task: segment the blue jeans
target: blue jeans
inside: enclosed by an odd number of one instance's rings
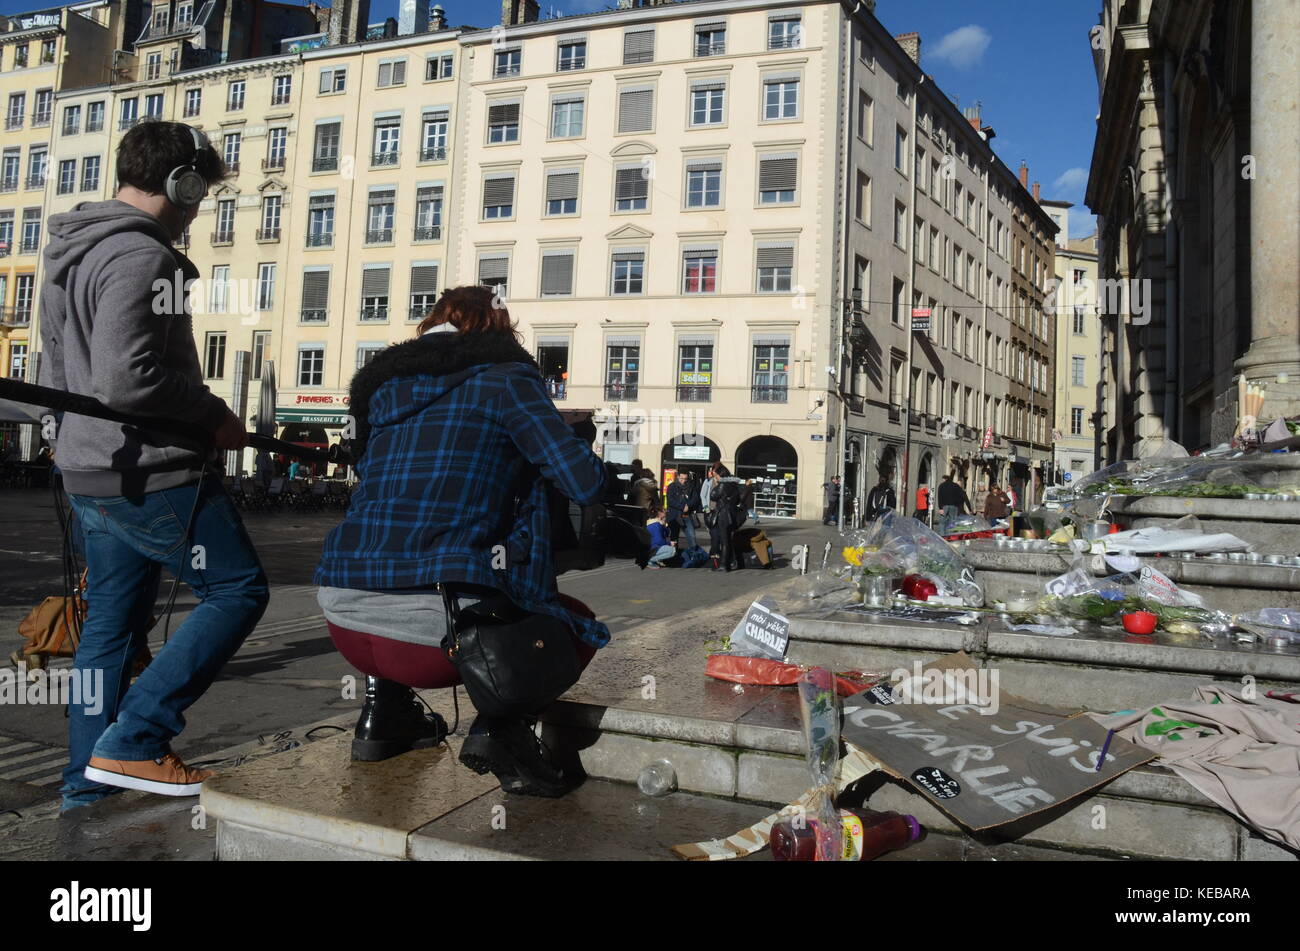
[[[69,496],[85,537],[88,610],[73,668],[82,671],[103,670],[103,701],[94,715],[82,704],[68,704],[70,761],[64,773],[63,809],[89,804],[118,790],[85,780],[84,771],[91,756],[130,761],[159,758],[185,726],[184,711],[199,699],[260,620],[269,598],[266,578],[247,532],[218,478],[208,476],[203,482],[133,497]],[[164,565],[191,587],[200,603],[128,689],[134,656],[145,641]],[[195,517],[187,543],[186,529],[192,509]]]
[[[650,558],[648,562],[651,565],[658,565],[665,561],[669,560],[676,554],[677,550],[673,545],[665,545],[659,547],[655,553]]]
[[[683,551],[688,550],[697,546],[697,541],[696,530],[690,515],[685,515],[670,523],[670,527],[675,523],[679,528],[679,539],[685,538],[687,544],[679,546]]]

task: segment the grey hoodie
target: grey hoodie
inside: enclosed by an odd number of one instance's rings
[[[69,212],[49,218],[50,241],[44,253],[45,276],[40,299],[40,330],[43,352],[39,381],[44,385],[91,396],[123,413],[178,421],[179,434],[65,414],[57,434],[56,459],[68,493],[92,496],[134,496],[195,482],[206,461],[216,456],[205,446],[227,412],[224,402],[204,385],[184,290],[199,274],[191,261],[170,246],[170,237],[158,219],[125,203],[114,201],[81,204]]]

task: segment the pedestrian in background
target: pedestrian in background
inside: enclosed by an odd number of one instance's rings
[[[756,526],[761,523],[756,511],[755,504],[755,497],[756,495],[752,479],[745,480],[742,498],[742,504],[749,518],[753,520]]]
[[[662,508],[654,507],[649,511],[646,523],[646,528],[650,535],[650,556],[646,567],[653,569],[662,569],[665,563],[678,553],[674,543],[669,537],[666,519],[666,514]]]
[[[870,519],[874,520],[895,509],[897,504],[896,492],[889,483],[893,473],[882,472],[879,481],[868,494],[865,516]]]
[[[737,568],[744,568],[743,554],[736,544],[735,533],[743,526],[746,516],[742,502],[742,485],[739,479],[732,477],[725,466],[720,465],[714,470],[717,478],[713,496],[716,500],[716,521],[721,565],[727,572],[731,572],[733,559]]]
[[[651,509],[661,507],[658,489],[656,485],[653,473],[646,469],[641,469],[636,475],[629,494],[629,504],[634,505],[642,509],[648,517]]]
[[[953,480],[953,475],[949,473],[944,475],[937,493],[937,503],[945,522],[955,518],[960,514],[971,512],[969,499],[963,487]]]
[[[983,516],[991,522],[1006,518],[1010,512],[1010,497],[998,487],[995,483],[990,485],[984,505]]]
[[[683,471],[677,473],[676,477],[668,489],[667,508],[670,516],[668,522],[674,541],[680,541],[685,535],[685,544],[681,547],[686,550],[696,547],[696,537],[690,509],[691,502],[690,487],[687,473]]]
[[[838,514],[841,491],[839,475],[835,475],[829,482],[823,484],[824,496],[824,507],[823,524],[828,525],[833,523],[838,525]]]

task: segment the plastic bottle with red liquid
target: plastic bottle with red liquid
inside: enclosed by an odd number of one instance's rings
[[[921,826],[913,816],[862,809],[840,809],[840,814],[843,830],[843,861],[865,861],[873,859],[886,852],[901,848],[920,838]],[[778,861],[815,861],[817,853],[817,820],[808,816],[798,826],[793,818],[782,819],[773,826],[770,837],[773,858]]]

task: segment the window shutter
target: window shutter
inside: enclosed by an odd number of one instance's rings
[[[545,254],[542,259],[541,295],[567,295],[572,293],[575,257],[572,252]]]
[[[624,64],[644,63],[653,61],[654,52],[654,30],[645,30],[643,31],[629,31],[624,34]]]
[[[449,109],[441,108],[443,109],[434,109],[426,110],[423,114],[424,121],[429,122],[436,122],[441,121],[445,122],[449,120]]]
[[[332,208],[334,204],[334,195],[316,195],[309,198],[309,207],[314,209],[327,208]]]
[[[725,80],[702,80],[691,83],[692,92],[711,91],[720,91],[725,90],[726,86]]]
[[[616,262],[644,262],[645,254],[643,250],[628,251],[617,251],[613,253],[612,260]]]
[[[410,291],[412,295],[437,293],[438,275],[438,265],[415,265],[411,267]]]
[[[384,87],[392,85],[392,80],[393,64],[389,63],[381,63],[379,66],[379,72],[378,85]]]
[[[363,298],[376,297],[385,297],[389,295],[390,271],[388,266],[366,268],[363,270],[361,294]]]
[[[515,180],[513,176],[486,179],[484,185],[484,206],[513,205]]]
[[[328,69],[324,69],[320,71],[319,93],[327,93],[332,91],[333,75],[333,70]]]
[[[401,122],[401,115],[396,116],[389,116],[379,117],[374,120],[374,124],[376,128],[387,127],[393,127],[400,126]]]
[[[616,200],[628,200],[648,198],[648,181],[643,175],[641,166],[617,168],[615,194]]]
[[[547,175],[546,200],[551,201],[577,199],[579,194],[579,171],[567,171],[553,172]]]
[[[716,246],[688,246],[683,249],[684,258],[688,260],[707,258],[716,258],[718,255],[718,250]]]
[[[757,250],[757,267],[762,268],[792,268],[794,261],[794,245],[776,245],[774,246],[760,246]]]
[[[753,337],[753,345],[762,346],[790,346],[790,339],[788,335],[767,334],[758,334]]]
[[[486,256],[479,259],[479,283],[489,286],[503,283],[507,280],[509,263],[509,256],[502,255],[498,256]]]
[[[328,305],[330,271],[308,271],[303,274],[302,305],[302,310],[326,310]]]
[[[720,20],[718,21],[700,22],[695,24],[694,28],[697,33],[702,32],[709,32],[726,29],[726,20]]]
[[[793,155],[766,156],[760,160],[760,191],[789,190],[795,190],[797,181],[797,156]]]
[[[392,204],[395,202],[395,190],[391,189],[370,192],[368,197],[369,205],[373,207],[377,205]]]
[[[442,190],[442,186],[427,186],[417,189],[417,203],[432,201],[441,197]]]
[[[406,61],[402,60],[392,64],[392,83],[395,85],[401,85],[405,83],[406,67]]]
[[[716,343],[714,337],[709,335],[684,335],[678,338],[679,346],[712,346]]]
[[[688,161],[687,166],[688,171],[693,172],[721,172],[722,168],[722,162],[718,160],[696,160],[694,161]]]
[[[653,124],[653,89],[636,89],[621,92],[619,99],[619,110],[618,129],[619,133],[649,131]]]
[[[489,125],[512,124],[517,124],[519,120],[520,106],[519,102],[494,104],[489,107]]]
[[[606,343],[607,347],[629,347],[639,349],[641,342],[641,338],[634,336],[611,336],[606,339]]]
[[[797,74],[789,74],[787,75],[775,75],[765,76],[763,80],[764,84],[773,84],[798,83],[801,77]]]

